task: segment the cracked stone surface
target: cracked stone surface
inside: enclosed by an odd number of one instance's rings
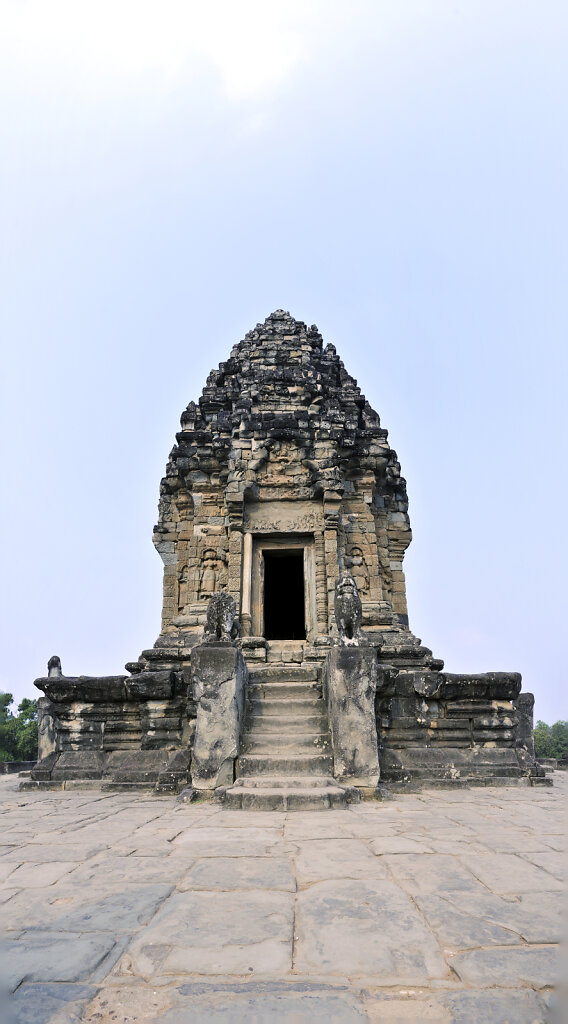
[[[228,810],[215,803],[184,804],[171,797],[89,791],[19,792],[14,777],[0,779],[0,900],[2,907],[0,1018],[8,1024],[161,1024],[262,1021],[415,1024],[426,1022],[479,1022],[529,1024],[554,1020],[558,946],[563,936],[564,800],[568,777],[556,771],[553,789],[505,788],[399,794],[393,800],[322,812],[263,812]]]

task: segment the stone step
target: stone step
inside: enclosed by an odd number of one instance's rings
[[[268,665],[264,663],[262,664],[252,664],[248,666],[249,676],[250,682],[290,681],[301,682],[307,682],[316,681],[321,678],[321,669],[316,665],[306,665],[278,664]]]
[[[266,698],[250,701],[250,712],[252,715],[265,714],[273,716],[284,715],[293,715],[298,717],[311,716],[319,711],[323,713],[325,710],[325,704],[321,698],[312,697],[310,698],[288,698],[280,699]]]
[[[323,753],[281,754],[277,756],[266,753],[244,753],[239,756],[239,774],[250,775],[307,775],[332,775],[333,765],[333,755]]]
[[[258,700],[266,697],[270,699],[274,698],[279,699],[287,697],[297,698],[301,698],[314,696],[317,697],[321,696],[321,685],[314,681],[311,683],[299,683],[292,681],[287,682],[253,683],[249,682],[247,690],[249,699]]]
[[[300,789],[267,788],[256,789],[229,790],[225,793],[224,802],[228,808],[234,808],[254,810],[312,810],[329,809],[333,807],[343,808],[347,806],[345,792],[339,788],[332,790],[314,789],[310,788]]]
[[[277,756],[281,752],[287,754],[293,751],[303,753],[309,750],[316,752],[329,752],[330,746],[329,732],[291,733],[276,733],[258,732],[251,730],[243,737],[242,750],[248,752],[273,754]]]
[[[308,809],[346,805],[345,788],[338,785],[332,777],[333,759],[330,750],[330,741],[326,704],[322,698],[321,667],[317,664],[285,663],[285,654],[276,662],[249,665],[247,725],[238,761],[239,777],[234,785],[226,790],[224,799],[228,806],[287,810],[293,807]]]
[[[297,664],[302,663],[304,655],[305,645],[305,641],[268,641],[266,649],[266,654],[267,662],[272,663],[292,662]]]
[[[330,786],[339,785],[333,778],[327,775],[318,776],[316,775],[311,776],[272,775],[268,777],[252,775],[249,776],[240,774],[234,783],[232,788],[242,787],[253,788],[262,788],[268,786],[272,788],[277,787],[299,788],[314,787],[326,788]]]
[[[324,732],[328,730],[327,718],[323,712],[307,715],[297,715],[291,714],[269,715],[262,712],[250,713],[248,720],[248,733],[273,733],[279,730],[286,732],[293,731],[298,735],[316,732]]]
[[[253,776],[247,777],[240,776],[232,787],[225,791],[223,799],[227,807],[261,810],[321,810],[336,807],[346,807],[348,801],[358,799],[358,794],[354,791],[338,784],[332,778],[311,776],[266,777],[262,778]]]
[[[105,791],[146,792],[156,784],[156,780],[136,781],[131,782],[124,780],[114,779],[112,780],[103,780],[99,783],[101,791]]]

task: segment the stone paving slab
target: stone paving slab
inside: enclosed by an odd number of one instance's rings
[[[392,882],[386,879],[368,881],[347,879],[315,883],[298,896],[296,920],[297,944],[295,952],[295,971],[304,974],[315,972],[370,978],[387,986],[424,984],[430,979],[442,979],[449,974],[437,943],[412,900]]]
[[[462,981],[470,982],[480,987],[492,987],[496,985],[529,985],[539,989],[554,986],[558,976],[559,965],[558,950],[553,947],[498,950],[475,950],[467,954],[461,954],[450,958],[449,962],[452,969]]]
[[[0,779],[0,898],[3,923],[0,972],[6,1005],[0,1007],[1,1024],[177,1024],[183,1022],[341,1022],[536,1024],[554,1019],[554,985],[558,974],[557,945],[563,934],[564,808],[567,776],[557,771],[553,789],[507,788],[397,794],[393,800],[355,805],[346,810],[310,812],[241,812],[210,803],[188,805],[173,798],[91,791],[18,792],[15,778]]]
[[[30,1022],[57,1021],[61,1024],[78,1024],[82,1019],[85,1005],[95,999],[97,994],[97,986],[93,985],[48,983],[40,984],[29,984],[23,983],[11,997],[10,1006],[5,1008],[6,1024],[26,1024]]]
[[[500,894],[512,893],[563,891],[562,882],[549,872],[528,861],[524,852],[517,854],[489,854],[473,857],[466,855],[461,859],[468,869],[491,891]]]
[[[346,879],[389,878],[388,870],[366,845],[358,840],[341,838],[337,839],[313,839],[309,841],[304,840],[288,845],[288,853],[295,866],[296,875],[301,886],[318,881],[330,879]]]
[[[295,892],[296,884],[289,859],[276,857],[269,858],[221,857],[198,859],[191,869],[177,884],[178,891],[195,891],[265,890]]]
[[[27,930],[10,939],[0,941],[0,961],[3,981],[12,992],[25,981],[38,981],[73,982],[89,978],[106,957],[111,953],[116,944],[115,936],[91,931],[82,935],[36,929],[32,932]]]
[[[133,941],[128,954],[127,971],[147,978],[156,973],[171,974],[224,975],[271,974],[289,971],[291,967],[294,903],[293,894],[260,891],[232,892],[184,892],[173,895],[159,911],[149,926]]]

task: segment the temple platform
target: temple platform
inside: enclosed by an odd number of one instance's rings
[[[72,790],[21,792],[16,777],[0,778],[2,849],[0,856],[3,932],[0,968],[7,1003],[0,1015],[12,1024],[135,1024],[198,1022],[293,1021],[297,1024],[376,1022],[506,1022],[526,1024],[553,1020],[558,947],[562,934],[566,773],[555,772],[554,786],[403,792],[381,802],[363,801],[326,812],[235,811],[213,802],[186,803],[174,795]]]

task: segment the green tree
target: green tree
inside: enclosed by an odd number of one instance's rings
[[[18,706],[18,715],[15,719],[17,760],[31,761],[37,758],[38,741],[37,708],[37,700],[24,698]]]
[[[535,753],[537,757],[564,758],[568,756],[568,722],[560,720],[550,726],[544,722],[539,720],[534,730]]]
[[[549,757],[553,755],[550,752],[552,744],[550,734],[550,726],[541,720],[538,720],[534,730],[535,755],[538,757]]]
[[[551,726],[550,733],[554,752],[551,756],[558,758],[564,758],[568,756],[568,721],[559,720]]]
[[[0,761],[36,760],[37,754],[38,735],[37,718],[37,700],[24,698],[18,707],[18,715],[12,714],[10,707],[13,703],[13,695],[8,693],[0,693]]]
[[[13,744],[13,730],[11,722],[12,716],[9,707],[13,702],[13,698],[12,694],[0,692],[0,761],[5,762],[13,759],[11,752]]]

